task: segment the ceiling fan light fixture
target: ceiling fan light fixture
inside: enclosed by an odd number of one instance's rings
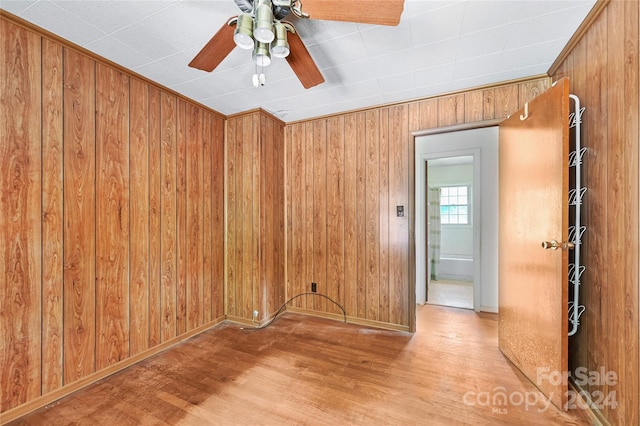
[[[259,42],[266,43],[270,43],[274,40],[275,36],[273,29],[273,23],[274,19],[271,2],[268,0],[259,0],[259,3],[255,10],[255,16],[253,32],[254,38]]]
[[[268,43],[257,42],[255,46],[253,52],[253,59],[257,66],[268,66],[271,62],[271,57]]]
[[[254,48],[253,29],[253,19],[251,15],[247,13],[242,13],[244,14],[239,15],[237,19],[236,28],[234,32],[233,40],[238,47],[248,50]]]
[[[271,52],[274,57],[283,58],[287,57],[290,53],[290,49],[289,44],[287,40],[287,29],[285,25],[277,21],[274,26],[275,30],[275,38],[271,45]]]

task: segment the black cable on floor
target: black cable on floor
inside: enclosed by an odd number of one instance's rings
[[[286,307],[290,302],[299,297],[307,295],[319,296],[323,297],[331,302],[337,306],[342,310],[344,318],[344,322],[347,323],[346,311],[342,306],[329,297],[325,295],[319,293],[311,292],[305,292],[292,297],[283,304],[278,310],[270,321],[263,325],[258,327],[246,328],[243,327],[242,329],[247,330],[261,330],[267,327],[273,323],[278,316]]]

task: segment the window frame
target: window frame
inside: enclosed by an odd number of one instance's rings
[[[449,184],[440,186],[440,220],[441,226],[463,227],[472,226],[472,188],[471,184]],[[466,204],[444,204],[442,190],[445,188],[466,188]],[[456,207],[467,207],[466,219],[466,223],[456,223],[446,222],[442,219],[446,216],[448,219],[454,215],[442,213],[442,208],[447,206]],[[455,214],[458,218],[463,217],[460,213]],[[450,197],[450,195],[446,195],[446,197]]]

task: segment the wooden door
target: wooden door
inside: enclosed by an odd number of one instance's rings
[[[517,367],[558,407],[564,407],[567,394],[567,380],[560,380],[568,369],[568,251],[561,246],[568,238],[568,184],[569,118],[569,79],[563,79],[499,125],[499,349]],[[543,242],[557,241],[560,249],[543,249]]]

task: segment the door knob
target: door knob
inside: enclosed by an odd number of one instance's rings
[[[542,245],[542,248],[547,249],[556,250],[559,248],[566,251],[567,250],[574,249],[576,245],[572,242],[567,242],[559,243],[555,240],[550,240],[552,241],[543,241],[541,245]]]

